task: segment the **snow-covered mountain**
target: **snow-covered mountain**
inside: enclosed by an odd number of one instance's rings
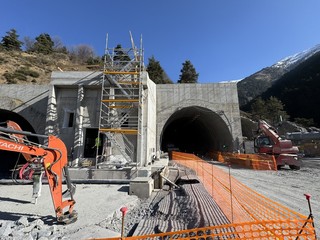
[[[289,71],[296,66],[302,62],[308,59],[315,54],[319,52],[320,52],[320,44],[319,44],[315,46],[314,47],[299,53],[292,55],[281,60],[275,64],[270,67],[278,68],[287,69],[285,70]]]
[[[256,97],[260,95],[273,85],[275,82],[285,74],[291,71],[309,59],[316,54],[320,53],[320,44],[319,44],[311,48],[302,52],[292,55],[281,60],[269,67],[264,68],[261,70],[245,78],[237,84],[238,88],[238,93],[240,106],[243,106],[249,102]]]

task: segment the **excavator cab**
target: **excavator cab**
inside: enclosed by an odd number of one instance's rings
[[[267,136],[258,136],[258,137],[254,139],[254,151],[257,153],[261,153],[272,154],[273,144],[269,137]]]

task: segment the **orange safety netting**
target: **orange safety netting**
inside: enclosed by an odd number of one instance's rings
[[[125,240],[123,239],[132,240],[156,240],[179,239],[185,239],[200,240],[209,239],[233,239],[256,240],[288,240],[292,239],[307,240],[314,240],[315,238],[314,234],[311,234],[306,231],[301,232],[301,227],[304,223],[304,220],[294,220],[283,221],[279,220],[277,221],[270,221],[252,222],[214,226],[170,232],[165,233],[151,234],[142,236],[103,238],[96,238],[96,240]],[[310,226],[312,221],[307,221]]]
[[[130,240],[177,239],[202,239],[234,239],[257,240],[272,240],[270,239],[288,240],[299,239],[312,240],[316,239],[313,219],[309,219],[305,216],[294,211],[256,192],[238,181],[228,173],[199,158],[192,154],[176,152],[172,152],[172,159],[178,164],[194,171],[202,182],[206,189],[218,204],[231,223],[226,225],[214,226],[171,232],[130,237],[100,238],[98,240],[115,240],[126,239]]]
[[[264,221],[302,221],[308,218],[307,217],[294,211],[254,191],[234,178],[228,173],[216,167],[209,162],[203,160],[192,154],[177,152],[173,152],[172,157],[175,162],[190,169],[194,170],[197,175],[204,185],[206,189],[217,203],[230,221],[232,223],[236,223],[251,222],[260,223]],[[313,227],[309,224],[305,230],[309,233],[313,233]]]
[[[210,158],[224,163],[234,164],[247,168],[258,170],[277,170],[277,166],[275,158],[273,155],[263,154],[242,154],[238,153],[216,152],[210,152]]]

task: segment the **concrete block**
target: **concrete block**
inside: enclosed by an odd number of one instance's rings
[[[112,179],[119,180],[127,180],[131,178],[131,167],[124,167],[126,168],[116,169],[104,169],[84,168],[81,169],[77,168],[69,168],[69,172],[71,180],[91,180],[89,179],[98,180],[114,180]]]
[[[152,177],[154,181],[154,189],[162,189],[164,185],[164,183],[163,179],[160,175],[161,171],[160,170],[158,171],[153,172]]]
[[[150,177],[151,173],[151,169],[149,167],[145,167],[138,170],[138,177]]]
[[[131,168],[124,168],[120,169],[115,169],[117,170],[110,169],[112,170],[104,169],[97,169],[95,170],[93,175],[93,179],[130,179]]]
[[[152,178],[148,177],[138,177],[130,181],[130,187],[129,194],[138,196],[140,198],[149,198],[154,188],[154,181]]]
[[[151,174],[154,174],[155,172],[159,172],[165,167],[161,165],[157,165],[155,166],[151,166]]]
[[[71,180],[72,179],[90,179],[89,173],[89,169],[85,169],[73,168],[69,168],[69,172]]]

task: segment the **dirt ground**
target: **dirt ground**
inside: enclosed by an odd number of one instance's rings
[[[133,226],[150,213],[150,199],[145,200],[141,200],[134,196],[128,195],[129,185],[87,184],[77,184],[77,188],[75,198],[77,202],[75,208],[79,214],[78,221],[72,224],[63,226],[61,225],[56,226],[49,237],[42,239],[81,239],[98,238],[120,236],[121,228],[121,215],[120,208],[126,206],[129,210],[125,220],[125,235],[132,231]],[[231,175],[236,178],[254,190],[279,203],[307,216],[309,215],[309,208],[304,194],[308,193],[312,195],[311,199],[312,209],[318,235],[320,232],[320,159],[304,159],[302,168],[298,171],[293,171],[286,168],[277,172],[271,171],[258,171],[240,168],[231,168]],[[40,218],[44,223],[44,225],[51,226],[55,225],[54,212],[49,191],[48,186],[44,185],[42,191],[42,195],[39,199],[36,205],[30,203],[32,191],[32,185],[0,185],[0,236],[1,234],[1,226],[6,222],[14,222],[23,216],[28,217],[29,223]],[[213,163],[224,171],[228,171],[228,167],[218,163]],[[28,239],[37,239],[35,238],[25,238]]]

